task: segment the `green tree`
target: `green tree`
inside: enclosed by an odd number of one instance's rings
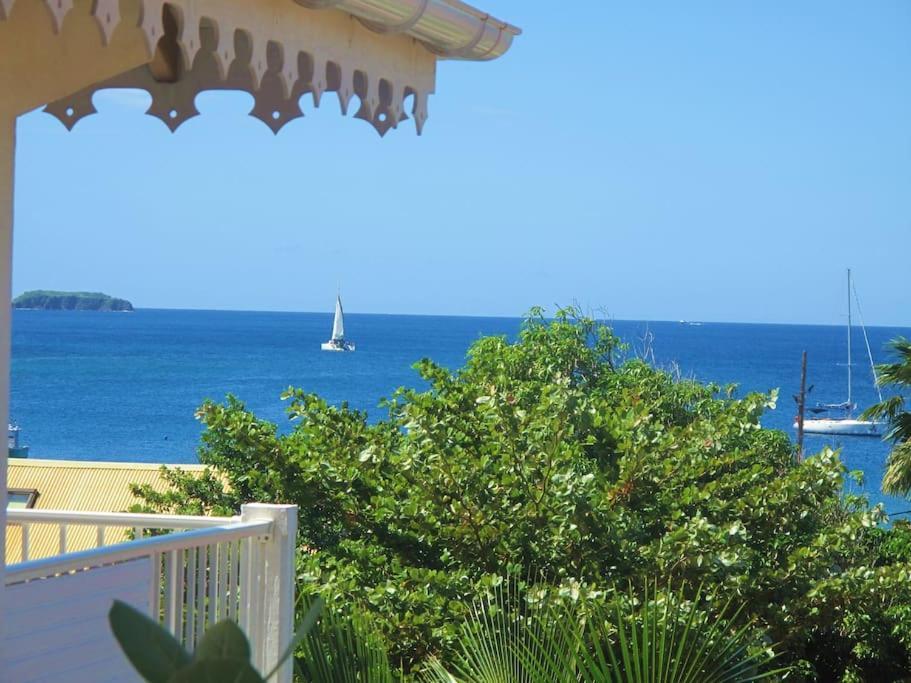
[[[894,444],[883,479],[882,487],[885,492],[896,495],[908,495],[911,491],[911,412],[905,409],[905,398],[898,394],[870,408],[864,415],[869,419],[881,419],[889,422],[889,431],[887,436]],[[911,341],[899,337],[890,344],[899,358],[895,363],[877,366],[879,385],[891,387],[899,391],[911,391]]]
[[[882,511],[843,493],[846,471],[830,450],[796,465],[787,435],[760,427],[760,417],[774,404],[775,394],[736,396],[736,389],[680,380],[635,358],[627,359],[610,329],[567,309],[549,321],[533,310],[515,342],[502,337],[481,338],[470,347],[464,367],[454,372],[425,359],[416,364],[424,389],[399,389],[384,405],[385,417],[371,424],[365,414],[294,389],[286,391],[290,430],[259,419],[232,396],[224,403],[205,402],[197,414],[206,427],[199,456],[214,472],[201,481],[173,472],[171,493],[141,492],[154,510],[224,513],[253,500],[300,504],[299,591],[323,595],[331,604],[360,605],[389,644],[392,662],[412,669],[432,655],[455,657],[459,626],[473,602],[506,574],[528,575],[562,595],[610,599],[612,585],[644,585],[657,578],[679,585],[713,587],[704,610],[717,618],[730,597],[746,605],[739,617],[763,630],[799,675],[827,680],[891,680],[911,666],[911,569],[905,560],[880,557],[892,531],[881,529]]]

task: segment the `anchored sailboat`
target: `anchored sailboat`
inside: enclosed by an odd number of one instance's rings
[[[852,417],[857,406],[853,401],[852,390],[852,293],[860,311],[859,299],[852,284],[850,268],[847,272],[848,284],[848,318],[847,399],[844,403],[830,404],[818,404],[808,410],[819,417],[804,420],[804,432],[815,434],[854,436],[881,436],[884,423],[875,421],[858,419]],[[861,325],[875,385],[876,385],[876,372],[869,341],[863,319],[861,319]],[[879,397],[882,402],[881,392]]]
[[[333,326],[332,335],[331,339],[320,346],[323,351],[346,352],[351,352],[355,351],[355,343],[345,340],[344,323],[344,315],[340,295],[337,296]]]

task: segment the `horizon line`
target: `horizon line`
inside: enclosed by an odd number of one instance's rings
[[[742,325],[803,327],[844,327],[846,323],[774,322],[766,322],[739,320],[688,319],[664,319],[624,318],[590,314],[595,320],[609,324],[614,322],[633,323],[664,323],[697,326],[708,324],[715,325]],[[318,315],[333,316],[333,311],[312,311],[280,309],[187,308],[151,306],[134,306],[134,311],[167,311],[190,312],[284,314]],[[423,317],[515,320],[520,321],[525,319],[524,315],[428,313],[374,312],[346,311],[346,315],[357,316],[402,317]],[[867,328],[911,329],[911,324],[869,324]],[[70,312],[93,313],[106,313],[111,311],[98,311],[84,310]],[[43,309],[14,309],[14,311],[39,310]]]

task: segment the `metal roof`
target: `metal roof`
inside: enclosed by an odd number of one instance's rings
[[[8,469],[8,489],[37,489],[38,495],[33,509],[106,512],[126,512],[133,505],[139,502],[129,491],[130,484],[147,484],[159,492],[167,489],[159,464],[10,459]],[[32,525],[29,536],[29,559],[35,559],[56,555],[59,551],[59,527],[55,525]],[[96,547],[97,542],[96,531],[93,527],[73,528],[68,534],[67,545],[69,552]],[[19,562],[21,558],[21,529],[10,525],[7,529],[6,564]],[[104,543],[108,544],[124,541],[122,529],[107,529]],[[199,465],[180,465],[183,471],[202,472],[205,468]]]

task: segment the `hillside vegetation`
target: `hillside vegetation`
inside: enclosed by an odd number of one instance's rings
[[[21,309],[119,311],[134,311],[131,303],[125,299],[115,298],[102,293],[84,292],[68,292],[44,290],[33,290],[24,293],[14,299],[12,303],[13,307]]]

